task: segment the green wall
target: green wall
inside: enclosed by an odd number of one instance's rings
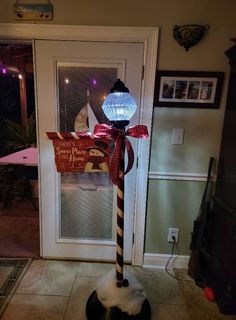
[[[94,0],[81,1],[75,0],[52,0],[54,7],[54,20],[46,23],[53,24],[120,26],[143,26],[160,27],[160,32],[157,65],[157,70],[225,71],[225,77],[220,108],[214,110],[204,109],[154,108],[154,113],[151,152],[150,171],[156,173],[176,173],[182,175],[206,174],[209,159],[210,155],[218,158],[226,97],[229,66],[224,51],[232,45],[230,39],[236,37],[236,0],[199,0],[181,0],[177,1],[159,0],[121,0],[117,2],[105,0],[98,1]],[[166,242],[168,226],[180,226],[180,237],[179,248],[180,254],[187,254],[192,223],[197,214],[202,195],[204,183],[191,181],[150,180],[148,196],[145,252],[154,253],[170,253],[170,245]],[[210,28],[203,40],[187,52],[174,41],[172,35],[172,29],[175,24],[181,25],[188,24],[209,24]],[[0,23],[15,23],[12,7],[16,0],[0,0]],[[179,146],[172,146],[171,141],[171,133],[173,128],[185,128],[184,144]],[[22,2],[40,2],[37,0],[22,0]]]
[[[185,173],[206,174],[208,164],[210,156],[214,156],[217,160],[219,152],[224,105],[219,109],[214,110],[208,109],[203,110],[199,109],[162,108],[154,108],[154,115],[152,137],[150,171],[153,172]],[[184,128],[184,141],[182,145],[172,145],[172,128]]]
[[[148,203],[147,214],[146,235],[145,252],[150,253],[159,253],[163,254],[170,253],[173,245],[167,242],[168,227],[180,228],[178,249],[180,254],[189,255],[189,249],[190,239],[193,222],[193,218],[197,216],[200,205],[201,198],[204,188],[205,183],[203,182],[182,181],[160,180],[149,180],[149,186]]]

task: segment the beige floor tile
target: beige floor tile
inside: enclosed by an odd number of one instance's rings
[[[178,281],[179,287],[183,293],[185,300],[186,306],[191,320],[203,320],[201,319],[208,320],[235,320],[236,316],[229,315],[225,315],[221,314],[217,304],[213,300],[213,303],[205,298],[203,290],[194,283],[194,281],[186,275],[186,270],[178,269],[175,274],[180,278],[187,280],[188,281]]]
[[[16,292],[18,293],[31,294],[45,294],[52,295],[69,296],[71,292],[73,284],[75,279],[79,264],[78,262],[61,261],[45,260],[34,260],[31,265],[27,273],[24,277],[19,286]]]
[[[84,262],[84,263],[81,262],[78,269],[77,276],[89,276],[98,277],[102,276],[113,268],[115,268],[115,264],[103,263],[88,263]]]
[[[115,265],[111,264],[95,263],[41,260],[35,260],[27,272],[11,301],[2,319],[5,320],[87,320],[85,311],[87,302],[90,295],[95,289],[98,278],[110,271]],[[134,274],[134,275],[143,286],[147,294],[149,303],[151,304],[152,314],[151,320],[215,320],[232,319],[236,320],[236,316],[225,316],[220,314],[217,305],[206,300],[200,288],[196,287],[193,281],[181,282],[170,277],[164,270],[125,266],[124,271],[128,271]],[[190,279],[181,272],[181,276],[186,280]]]
[[[64,313],[67,305],[68,299],[67,297],[47,296],[33,295],[15,294],[12,299],[5,312],[1,320],[63,320]]]
[[[181,305],[185,305],[185,301],[183,296],[178,285],[178,281],[170,277],[164,270],[156,269],[150,269],[146,268],[146,269],[138,267],[129,268],[131,271],[142,285],[147,295],[148,299],[151,304],[166,304]]]
[[[96,277],[77,277],[74,284],[72,293],[70,298],[69,301],[64,320],[86,320],[86,314],[85,310],[87,301],[91,293],[95,290],[97,279]]]
[[[153,304],[155,305],[151,305],[152,315],[151,319],[154,320],[189,320],[191,319],[188,314],[185,306],[176,305],[162,304]],[[203,320],[207,320],[205,319],[200,319]]]

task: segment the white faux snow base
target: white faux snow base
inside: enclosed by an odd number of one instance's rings
[[[97,281],[97,286],[96,288],[98,300],[100,301],[105,308],[117,307],[129,315],[136,315],[140,313],[143,303],[146,298],[146,295],[140,283],[136,279],[133,275],[127,272],[124,272],[124,279],[127,279],[129,283],[129,287],[116,287],[116,279],[115,270],[111,270],[110,272],[106,274]]]
[[[124,278],[129,281],[129,287],[117,287],[116,282],[115,271],[113,270],[98,280],[97,283],[96,291],[93,292],[88,299],[86,307],[86,315],[88,320],[151,320],[151,310],[150,305],[147,299],[142,287],[136,279],[132,275],[128,273],[124,273]]]

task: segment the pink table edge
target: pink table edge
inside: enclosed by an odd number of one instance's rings
[[[4,157],[0,158],[0,165],[6,165],[10,164],[30,166],[37,166],[38,164],[38,149],[36,148],[31,147],[11,154]]]

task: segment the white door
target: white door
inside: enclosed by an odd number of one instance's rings
[[[142,43],[120,43],[35,40],[35,55],[39,136],[41,196],[41,214],[42,218],[41,229],[42,257],[50,257],[113,261],[115,260],[115,253],[116,195],[107,174],[69,174],[60,174],[56,172],[52,143],[44,137],[46,131],[74,131],[74,124],[76,116],[86,103],[87,99],[87,89],[90,93],[89,103],[93,112],[100,123],[105,119],[101,109],[102,101],[117,78],[123,80],[134,97],[139,109],[141,97],[142,71],[144,47]],[[125,223],[124,256],[126,261],[132,261],[132,245],[134,217],[136,173],[135,163],[132,170],[125,178]],[[138,124],[140,115],[138,110],[131,121],[130,125]],[[137,140],[131,138],[134,152],[137,148]]]

